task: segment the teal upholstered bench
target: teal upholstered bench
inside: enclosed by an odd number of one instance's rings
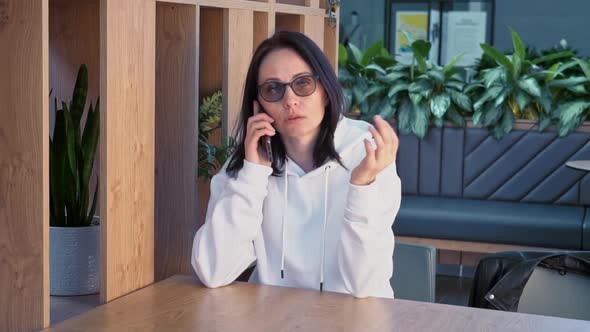
[[[565,164],[568,160],[590,159],[590,132],[577,132],[560,139],[555,133],[521,130],[514,130],[500,141],[488,136],[486,129],[472,128],[448,128],[432,129],[422,141],[414,136],[401,136],[397,162],[398,172],[402,181],[402,204],[394,225],[394,231],[397,237],[432,244],[440,249],[462,249],[456,247],[464,245],[469,247],[465,251],[488,252],[525,247],[579,250],[590,250],[590,176],[586,172],[569,168]]]

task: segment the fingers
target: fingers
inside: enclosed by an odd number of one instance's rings
[[[399,144],[399,140],[395,132],[390,124],[379,116],[374,116],[374,122],[376,127],[384,143],[388,148],[388,150],[392,150],[390,152],[396,153]]]
[[[273,128],[271,124],[265,121],[259,121],[251,124],[250,129],[253,138],[258,139],[263,136],[266,135],[273,136],[276,134],[276,130]]]
[[[378,132],[376,128],[372,126],[368,127],[372,135],[376,145],[376,159],[379,160],[381,156],[386,147],[384,140],[380,132]]]
[[[378,115],[373,118],[375,119],[374,120],[375,126],[382,137],[384,142],[387,144],[393,142],[395,134],[390,124],[379,116]]]
[[[376,159],[375,156],[375,150],[372,145],[370,141],[367,139],[364,140],[364,141],[366,152],[365,160],[369,167],[375,164]]]
[[[258,102],[259,101],[254,100],[253,103],[253,114],[255,115],[259,113],[260,111],[260,106]]]

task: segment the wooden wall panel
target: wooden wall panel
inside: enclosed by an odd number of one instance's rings
[[[299,15],[288,14],[280,13],[276,13],[276,31],[282,31],[284,30],[288,31],[292,31],[303,32],[304,24],[303,17]]]
[[[274,13],[262,12],[254,12],[254,34],[253,51],[266,39],[274,34],[275,24],[275,17]]]
[[[28,331],[43,328],[49,324],[49,253],[48,240],[49,210],[48,149],[49,145],[48,104],[48,0],[0,0],[0,83],[0,279],[0,331]]]
[[[330,22],[327,18],[324,18],[324,41],[323,48],[324,52],[328,58],[334,69],[337,74],[338,70],[338,58],[339,36],[339,8],[336,15],[336,22],[334,23]]]
[[[224,100],[223,98],[224,109],[222,122],[223,126],[223,136],[231,135],[234,131],[234,127],[239,116],[242,102],[244,85],[247,72],[252,55],[254,35],[253,34],[253,11],[234,9],[226,9],[224,12],[224,62],[223,67],[224,71],[223,90]]]
[[[102,118],[100,143],[101,153],[100,171],[101,175],[100,192],[101,210],[101,301],[106,302],[153,283],[154,277],[154,174],[155,42],[155,0],[101,0],[101,94],[105,111]]]
[[[192,273],[190,261],[193,236],[198,226],[196,211],[197,205],[195,184],[197,165],[197,99],[198,85],[197,60],[197,33],[198,25],[197,6],[165,3],[156,3],[156,149],[155,160],[156,164],[155,181],[155,280],[160,280],[175,274]]]
[[[302,32],[310,38],[317,44],[320,49],[323,49],[324,43],[324,17],[320,16],[313,16],[309,15],[301,17],[302,21]]]

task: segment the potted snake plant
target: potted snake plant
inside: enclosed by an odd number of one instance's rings
[[[95,159],[99,133],[100,118],[99,113],[99,101],[93,106],[91,101],[86,114],[84,125],[81,129],[81,122],[84,117],[88,87],[88,72],[85,65],[80,65],[72,97],[70,104],[62,101],[60,110],[55,99],[55,125],[50,143],[50,295],[80,295],[97,293],[99,289],[99,230],[98,219],[95,215],[98,191],[98,178],[95,189],[91,188],[91,176]]]

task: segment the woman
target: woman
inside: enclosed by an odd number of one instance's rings
[[[332,68],[320,49],[302,33],[279,32],[259,46],[254,55],[247,75],[241,114],[237,129],[238,147],[228,163],[211,181],[211,194],[205,223],[196,234],[193,245],[192,264],[199,278],[207,287],[218,287],[231,283],[255,261],[257,265],[249,281],[273,285],[320,289],[351,294],[357,297],[371,296],[393,298],[393,293],[389,281],[392,274],[392,260],[394,241],[391,227],[400,205],[401,187],[395,166],[398,139],[390,125],[379,117],[375,117],[375,127],[365,122],[348,119],[341,115],[344,109],[343,94]],[[267,156],[264,141],[270,139],[272,154]]]

